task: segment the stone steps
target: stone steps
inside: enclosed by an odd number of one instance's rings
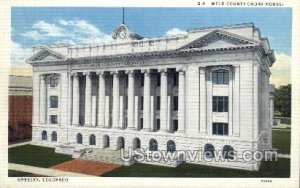
[[[121,159],[120,155],[120,151],[119,150],[115,151],[107,148],[105,149],[93,149],[93,151],[92,152],[83,154],[80,158],[80,159],[87,160],[95,161],[99,161],[107,163],[119,164],[124,165],[129,165],[133,163],[131,162],[126,162]]]

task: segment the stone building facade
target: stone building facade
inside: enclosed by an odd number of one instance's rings
[[[126,25],[122,24],[116,29],[113,35],[114,40],[109,43],[82,46],[62,45],[41,46],[34,48],[34,55],[27,60],[33,67],[33,144],[55,147],[59,144],[70,143],[92,148],[109,148],[115,150],[132,148],[143,148],[153,151],[165,150],[172,152],[182,150],[223,151],[236,151],[239,158],[243,151],[270,150],[272,146],[270,102],[269,89],[270,66],[275,62],[274,53],[271,49],[267,38],[262,37],[258,28],[250,23],[236,25],[188,30],[186,34],[157,38],[145,38],[130,31]],[[241,162],[193,161],[186,158],[186,162],[213,165],[225,167],[255,170],[259,168],[260,162]],[[224,159],[229,157],[223,154]]]

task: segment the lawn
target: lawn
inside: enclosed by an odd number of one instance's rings
[[[179,166],[175,168],[158,166],[142,164],[135,164],[131,166],[123,166],[111,172],[107,173],[101,176],[110,177],[242,177],[290,177],[290,159],[280,158],[277,162],[273,161],[274,162],[263,162],[263,163],[259,171],[251,171],[232,169],[216,167],[202,165],[192,164],[184,164]]]
[[[278,153],[285,154],[290,154],[291,140],[291,131],[286,130],[288,129],[285,129],[281,130],[273,130],[272,133],[272,142],[273,148],[277,148],[278,149]]]
[[[291,118],[289,117],[274,117],[281,120],[281,124],[284,124],[291,125]]]
[[[9,148],[8,155],[8,159],[9,163],[14,163],[27,165],[47,168],[64,162],[67,161],[72,160],[72,155],[58,154],[54,152],[54,148],[50,148],[31,145],[22,145],[24,146],[12,147],[14,148]]]

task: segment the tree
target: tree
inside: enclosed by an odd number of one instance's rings
[[[280,87],[275,89],[275,94],[274,105],[275,111],[277,111],[281,113],[281,116],[287,117],[291,117],[291,84],[286,85],[280,86]]]

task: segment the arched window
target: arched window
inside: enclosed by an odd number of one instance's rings
[[[79,133],[77,135],[77,144],[82,144],[82,135],[83,134]]]
[[[219,69],[212,72],[212,78],[213,84],[220,85],[225,85],[229,84],[229,71],[225,69]]]
[[[214,158],[214,154],[215,150],[214,146],[211,144],[205,144],[204,149],[204,153],[205,157],[210,158]]]
[[[110,146],[110,140],[109,136],[105,135],[103,137],[103,148],[111,147]]]
[[[174,142],[175,141],[169,140],[167,143],[167,152],[169,152],[174,153],[172,152],[176,151],[176,146]]]
[[[155,139],[151,139],[149,143],[149,150],[152,151],[157,151],[158,149],[158,144],[156,140]]]
[[[56,131],[53,131],[51,137],[51,141],[55,141],[56,143],[57,139],[57,135]]]
[[[119,137],[117,141],[117,149],[120,149],[125,147],[125,142],[124,137]]]
[[[223,158],[226,159],[234,159],[234,156],[233,158],[234,154],[234,150],[233,147],[229,145],[225,145],[223,148]]]
[[[47,140],[47,131],[44,130],[42,133],[42,140]]]
[[[89,138],[89,144],[92,145],[96,145],[96,138],[94,134],[91,134]]]
[[[141,143],[139,138],[135,138],[133,141],[133,149],[140,148]]]

